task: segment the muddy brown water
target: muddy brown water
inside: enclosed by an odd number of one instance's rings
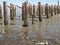
[[[22,18],[21,20],[20,17],[16,17],[15,20],[9,20],[9,22],[8,26],[4,26],[3,22],[4,21],[0,19],[0,23],[3,23],[1,24],[0,25],[0,45],[18,45],[16,44],[21,45],[36,45],[36,43],[40,41],[41,43],[41,41],[45,42],[43,41],[48,41],[49,45],[60,45],[60,14],[58,15],[54,15],[54,16],[47,19],[45,18],[42,19],[42,22],[39,22],[37,17],[36,19],[35,17],[34,22],[34,23],[33,25],[31,21],[33,20],[30,18],[28,18],[28,27],[24,27],[22,26],[23,24]]]

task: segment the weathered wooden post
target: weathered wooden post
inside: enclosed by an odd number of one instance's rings
[[[0,17],[2,20],[2,7],[0,3]]]
[[[57,7],[57,15],[58,13],[58,5]]]
[[[51,6],[49,4],[49,14],[51,14]]]
[[[44,12],[44,7],[43,9],[44,5],[42,5],[42,11],[41,9],[42,12],[42,16]]]
[[[59,15],[60,13],[60,5],[59,7]]]
[[[16,17],[16,5],[14,8],[14,17]]]
[[[22,3],[22,20],[24,20],[24,3]]]
[[[14,6],[14,4],[10,4],[10,18],[13,19],[14,19],[15,15],[16,17],[16,11],[15,13],[16,9]]]
[[[35,5],[33,5],[33,14],[35,18]]]
[[[32,16],[32,6],[29,2],[28,11],[29,15]]]
[[[60,13],[60,5],[59,7],[59,15]]]
[[[45,10],[45,14],[47,17],[45,18],[49,18],[48,14],[49,14],[48,10],[49,12],[48,3],[46,3]]]
[[[32,5],[30,5],[30,17],[32,13]]]
[[[57,10],[56,5],[54,5],[54,12],[56,16]]]
[[[53,16],[53,5],[51,5],[51,16]]]
[[[24,13],[23,12],[24,12],[23,8],[24,10],[23,4],[22,2],[22,21],[23,19],[24,21],[23,17]]]
[[[59,14],[59,6],[57,4],[57,14]]]
[[[57,9],[57,14],[59,14],[59,0],[58,0],[57,4],[58,2]]]
[[[4,0],[3,4],[4,16],[4,25],[8,25],[8,20],[7,9],[7,4]]]
[[[40,23],[42,20],[42,16],[41,18],[42,12],[42,7],[40,2],[38,2],[38,9],[39,21]]]
[[[28,10],[27,3],[26,1],[24,5],[25,5],[24,9],[25,7],[24,16],[24,25],[22,26],[27,27],[28,25],[27,26],[27,22]]]
[[[33,9],[32,20],[32,24],[34,24],[34,20],[35,12],[35,5],[33,5]]]
[[[12,7],[14,5],[10,4],[10,19],[13,19],[13,16]]]
[[[56,7],[56,14],[58,14],[57,11],[57,4]]]

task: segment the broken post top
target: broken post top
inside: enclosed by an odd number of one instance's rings
[[[11,3],[10,2],[10,6],[15,7],[15,5]]]
[[[10,5],[13,9],[14,8],[14,4],[10,3]]]
[[[41,3],[42,2],[38,2],[38,6],[42,9],[43,7]]]

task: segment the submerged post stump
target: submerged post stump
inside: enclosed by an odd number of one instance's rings
[[[46,2],[45,11],[46,18],[49,18],[48,14],[49,14],[48,10],[49,12],[48,4]]]
[[[0,3],[0,17],[2,20],[2,7]]]
[[[13,19],[14,19],[14,18],[16,15],[16,7],[14,7],[14,4],[10,4],[10,18]]]
[[[4,25],[8,25],[8,20],[7,9],[7,4],[4,0],[3,4],[4,16]]]
[[[26,27],[29,25],[27,25],[27,21],[28,11],[27,2],[25,2],[25,6],[24,9],[25,7],[24,16],[24,25],[22,26]]]
[[[42,7],[40,2],[38,2],[38,9],[39,21],[40,23],[42,20],[42,16],[41,18],[42,12]]]

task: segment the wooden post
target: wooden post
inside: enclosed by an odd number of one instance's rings
[[[49,18],[48,14],[49,14],[48,10],[49,12],[48,4],[46,2],[45,11],[46,18]]]
[[[49,4],[49,14],[51,14],[51,6]]]
[[[0,17],[2,20],[2,7],[0,3]]]
[[[32,24],[34,24],[34,20],[35,12],[35,5],[33,5],[33,9],[32,20]]]
[[[25,7],[24,16],[24,25],[22,26],[26,27],[29,25],[27,25],[27,21],[28,11],[27,2],[25,2],[25,6],[24,9]]]
[[[4,25],[8,25],[8,20],[7,9],[7,4],[4,0],[3,4],[4,16]]]
[[[24,3],[22,3],[22,20],[24,20]]]
[[[13,19],[12,8],[12,6],[14,5],[10,4],[10,19]]]
[[[16,17],[16,5],[14,8],[14,17]]]
[[[29,2],[28,11],[29,15],[32,16],[32,6]]]
[[[38,2],[38,10],[39,18],[39,22],[43,21],[42,20],[42,16],[41,18],[42,13],[41,9],[42,11],[42,7],[41,4],[42,3]]]
[[[43,16],[44,10],[43,11],[44,8],[43,9],[44,6],[43,4],[42,6],[42,11],[41,9],[42,13]]]
[[[51,5],[51,16],[53,16],[53,5]]]
[[[59,6],[57,4],[57,14],[59,14]]]
[[[35,5],[33,5],[33,14],[35,18]]]
[[[60,13],[60,5],[59,7],[59,15]]]
[[[16,9],[14,8],[14,4],[10,4],[10,18],[13,19],[14,19],[15,15],[16,17],[16,11],[15,13]]]
[[[57,10],[56,5],[54,5],[54,12],[56,16]]]

